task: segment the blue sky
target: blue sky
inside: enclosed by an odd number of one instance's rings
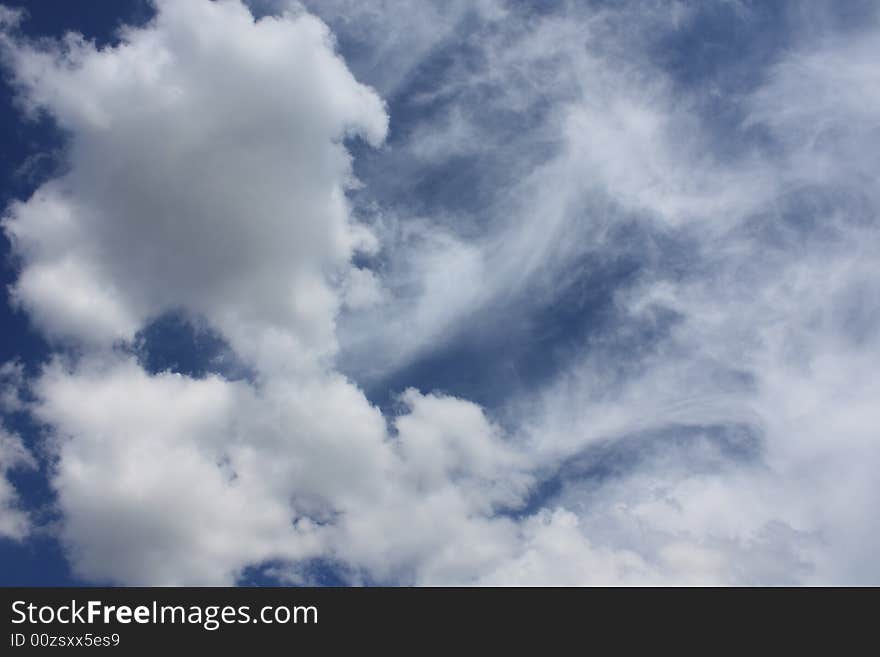
[[[0,469],[0,570],[4,584],[864,584],[880,579],[873,555],[880,546],[876,367],[880,365],[878,225],[878,15],[875,3],[709,1],[605,2],[302,2],[7,2],[1,21],[3,272]]]

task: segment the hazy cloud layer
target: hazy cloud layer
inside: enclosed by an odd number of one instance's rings
[[[825,5],[771,11],[751,3],[563,3],[545,12],[524,3],[254,3],[259,21],[237,0],[158,4],[156,18],[103,49],[72,34],[61,42],[29,41],[15,27],[23,18],[3,11],[3,56],[25,114],[47,113],[67,135],[67,170],[6,210],[3,223],[21,270],[10,293],[59,352],[30,379],[19,365],[3,366],[3,412],[28,414],[48,431],[41,438],[61,519],[58,534],[75,573],[88,581],[140,584],[225,584],[254,566],[285,582],[312,582],[312,563],[326,563],[349,583],[476,584],[877,583],[880,422],[880,258],[878,254],[878,22],[871,12],[852,22]],[[247,375],[149,372],[133,347],[151,321],[174,312],[216,330]],[[735,39],[683,70],[673,54],[694,51],[707,20],[753,35],[754,54],[741,57]],[[0,534],[22,539],[29,517],[11,483],[0,477]],[[0,473],[37,462],[16,436],[0,433]],[[784,47],[762,36],[772,22]]]

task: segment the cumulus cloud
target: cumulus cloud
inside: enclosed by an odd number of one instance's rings
[[[258,391],[246,383],[211,377],[199,380],[173,374],[147,375],[133,359],[92,361],[70,371],[58,361],[45,371],[35,389],[37,418],[55,428],[52,440],[59,461],[53,482],[65,520],[63,534],[77,573],[88,579],[165,584],[234,582],[245,566],[266,563],[292,563],[317,558],[339,559],[366,577],[388,581],[418,581],[424,569],[475,574],[482,556],[461,546],[496,541],[498,551],[507,545],[498,535],[513,531],[511,522],[492,519],[497,509],[518,505],[531,483],[521,454],[505,443],[502,432],[488,421],[479,407],[464,401],[408,391],[400,401],[409,411],[396,420],[395,439],[389,438],[383,418],[353,385],[335,374],[312,380],[273,380]]]
[[[202,316],[220,329],[243,355],[271,363],[331,352],[338,298],[327,282],[327,272],[345,270],[364,229],[351,226],[344,191],[351,181],[350,159],[340,141],[359,134],[375,145],[383,140],[388,119],[379,96],[356,81],[333,50],[331,35],[322,23],[304,12],[256,21],[239,2],[159,3],[157,16],[149,25],[124,32],[119,45],[100,49],[74,35],[48,48],[6,35],[4,48],[22,103],[31,113],[46,111],[68,135],[68,173],[41,186],[29,200],[11,206],[3,225],[25,265],[12,293],[48,334],[96,345],[130,338],[146,320],[177,307]],[[267,342],[294,352],[260,353]]]
[[[348,458],[336,463],[329,453],[340,449],[353,458],[357,433],[373,437],[381,459],[384,422],[350,383],[323,372],[318,360],[335,349],[333,323],[342,299],[334,280],[349,280],[349,303],[369,302],[371,279],[349,265],[354,250],[370,251],[375,238],[351,220],[344,191],[354,182],[343,140],[358,135],[377,145],[387,130],[387,116],[378,95],[356,82],[334,50],[331,34],[320,21],[301,11],[255,21],[240,2],[157,3],[156,17],[143,27],[123,30],[118,45],[100,48],[71,33],[60,43],[31,42],[11,31],[3,36],[3,51],[25,112],[47,112],[68,136],[68,171],[9,208],[3,223],[23,267],[11,293],[48,335],[88,349],[69,369],[55,363],[34,384],[34,413],[52,426],[57,467],[52,482],[64,513],[63,536],[78,574],[103,581],[230,582],[245,565],[275,558],[296,558],[302,553],[288,486],[269,492],[262,484],[230,466],[238,431],[234,421],[246,404],[276,432],[289,429],[266,414],[300,413],[273,396],[274,382],[259,390],[217,379],[154,377],[109,350],[118,340],[129,341],[146,322],[166,312],[181,310],[214,326],[263,379],[278,371],[302,373],[283,385],[306,417],[289,418],[327,459],[324,470],[297,448],[278,476],[322,481],[318,488],[332,486]],[[354,427],[332,429],[337,441],[320,442],[325,430],[309,435],[312,420],[351,415]],[[266,445],[252,454],[246,447],[235,467],[261,470],[277,458]],[[307,484],[307,508],[327,501]],[[118,535],[108,517],[128,525],[131,531]],[[308,402],[334,402],[322,412]]]

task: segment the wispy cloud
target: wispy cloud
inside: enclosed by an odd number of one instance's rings
[[[230,584],[249,567],[267,565],[284,581],[308,582],[308,563],[331,563],[350,582],[458,584],[859,583],[877,582],[878,423],[876,369],[880,362],[877,154],[880,96],[875,92],[878,26],[869,11],[859,25],[843,17],[821,32],[812,12],[765,10],[749,3],[560,4],[544,12],[525,3],[254,3],[266,16],[256,21],[240,1],[158,3],[155,20],[122,33],[119,45],[101,48],[74,35],[61,42],[27,40],[4,12],[3,53],[25,111],[48,113],[69,136],[67,171],[6,210],[3,226],[23,267],[12,293],[59,352],[29,381],[14,367],[15,391],[2,397],[44,425],[63,543],[76,573],[89,580],[144,584]],[[215,330],[248,377],[149,372],[129,348],[146,326],[166,313],[180,313]],[[723,57],[771,22],[783,45],[761,57]],[[0,478],[6,533],[21,537],[25,521],[12,487]],[[33,462],[20,440],[5,434],[0,470]],[[680,68],[694,41],[722,52]]]

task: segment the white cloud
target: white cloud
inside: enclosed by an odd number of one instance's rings
[[[12,413],[23,409],[24,403],[21,397],[22,390],[25,386],[24,367],[20,362],[14,361],[10,361],[0,365],[0,413]]]
[[[479,585],[500,586],[565,586],[646,585],[659,583],[656,576],[637,554],[627,551],[595,550],[579,528],[577,515],[562,509],[542,511],[526,521],[521,528],[520,545],[516,555],[502,562],[478,581]],[[687,565],[692,568],[693,562]]]
[[[415,71],[443,43],[456,37],[456,32],[472,14],[488,20],[497,20],[507,12],[499,0],[430,0],[419,3],[403,3],[390,0],[375,0],[371,2],[360,2],[356,0],[302,0],[303,5],[327,22],[339,34],[348,39],[357,51],[357,57],[349,63],[360,79],[367,80],[378,89],[384,97],[391,97],[409,82]],[[252,0],[251,4],[256,6],[284,4],[275,0]]]
[[[32,111],[47,111],[70,136],[68,173],[41,186],[28,201],[12,205],[3,226],[26,264],[13,294],[49,334],[99,345],[131,337],[144,321],[170,309],[182,308],[205,317],[228,337],[241,354],[266,365],[334,351],[333,324],[339,301],[326,276],[328,272],[347,270],[351,252],[363,242],[363,228],[351,226],[344,192],[351,179],[349,158],[340,140],[357,133],[376,145],[384,138],[388,120],[379,97],[355,81],[333,49],[329,31],[319,20],[302,13],[255,21],[239,2],[188,3],[159,2],[157,19],[142,28],[125,31],[120,45],[101,49],[72,35],[61,45],[30,44],[6,35],[3,45],[24,105]],[[258,344],[266,333],[292,345],[293,353],[262,353]]]
[[[134,361],[114,359],[104,363],[92,361],[71,372],[56,361],[37,382],[35,416],[55,429],[52,442],[59,461],[53,482],[64,518],[63,536],[77,574],[90,579],[135,583],[231,583],[247,565],[273,561],[290,562],[317,557],[337,559],[376,578],[406,577],[417,582],[427,572],[473,574],[488,557],[462,549],[463,545],[501,542],[492,551],[504,550],[513,523],[492,518],[497,508],[518,504],[532,479],[520,471],[526,464],[477,406],[460,400],[407,392],[403,399],[410,411],[396,420],[397,437],[388,437],[382,416],[353,385],[333,374],[317,380],[271,381],[258,390],[243,382],[228,382],[213,376],[199,381],[173,374],[147,375]]]
[[[384,139],[388,118],[377,94],[356,82],[334,50],[330,33],[320,21],[300,11],[255,22],[240,2],[158,2],[156,19],[142,27],[123,31],[119,45],[100,49],[72,34],[61,44],[27,42],[11,33],[3,35],[3,49],[25,109],[49,113],[69,136],[67,173],[41,186],[29,200],[11,205],[3,225],[24,265],[12,293],[47,334],[90,348],[75,365],[52,364],[34,383],[33,413],[53,427],[54,485],[63,515],[62,536],[77,574],[105,582],[230,583],[246,565],[272,559],[295,559],[316,553],[316,539],[293,523],[300,513],[323,513],[357,492],[382,473],[384,421],[352,384],[322,368],[318,359],[335,351],[334,320],[343,297],[332,281],[358,278],[349,262],[354,250],[375,251],[375,237],[350,219],[344,190],[353,183],[343,138],[359,134],[375,145]],[[130,339],[149,319],[178,308],[208,321],[255,370],[262,386],[166,375],[151,377],[136,364],[107,350],[118,339]],[[369,279],[349,288],[349,303],[369,301]]]
[[[559,503],[579,510],[580,526],[601,548],[637,553],[653,570],[683,583],[689,574],[706,583],[865,583],[878,581],[880,574],[869,556],[880,547],[880,529],[873,519],[880,492],[872,472],[880,465],[874,372],[880,363],[878,273],[878,187],[871,173],[875,168],[877,97],[861,91],[877,55],[876,40],[866,36],[819,49],[807,43],[776,62],[768,79],[748,100],[751,126],[768,130],[776,147],[758,166],[765,179],[718,200],[721,210],[697,205],[700,223],[689,229],[692,269],[671,274],[652,264],[633,292],[618,294],[621,335],[629,322],[649,322],[658,309],[673,312],[676,318],[668,336],[638,358],[623,351],[591,349],[544,396],[543,416],[534,416],[534,405],[524,412],[544,459],[552,463],[571,455],[592,459],[610,444],[633,460],[619,471],[604,472],[603,484],[569,473]],[[706,458],[705,449],[718,450],[724,439],[715,435],[722,426],[748,427],[751,436],[737,452]],[[702,179],[685,151],[670,150],[682,171]],[[664,217],[669,197],[650,195],[646,207],[655,216]],[[731,171],[742,181],[755,166],[750,160],[733,162]],[[614,198],[631,199],[629,184],[607,186]],[[696,427],[707,437],[683,450],[679,446]],[[626,447],[637,435],[646,436],[637,447]],[[675,177],[676,165],[662,168]],[[659,457],[650,442],[663,446]]]
[[[441,212],[415,220],[407,207],[358,208],[374,220],[370,229],[352,220],[345,191],[355,185],[343,138],[356,134],[380,146],[389,122],[381,99],[348,72],[322,22],[300,10],[255,22],[240,2],[163,2],[153,23],[126,31],[119,46],[102,49],[75,37],[49,47],[4,35],[3,48],[26,108],[48,112],[70,136],[68,171],[10,208],[3,225],[24,265],[12,293],[46,333],[88,348],[75,360],[54,359],[31,384],[35,402],[4,395],[9,410],[29,409],[47,427],[64,544],[77,574],[90,580],[140,584],[226,584],[263,562],[291,581],[308,581],[310,559],[331,560],[354,582],[544,584],[869,582],[880,577],[872,557],[880,546],[878,523],[876,372],[880,357],[875,163],[877,95],[857,88],[873,81],[874,40],[795,49],[773,65],[765,83],[741,101],[750,127],[767,131],[773,146],[730,157],[716,156],[698,101],[676,88],[639,42],[687,24],[691,11],[567,8],[565,15],[521,20],[487,4],[479,21],[463,8],[369,6],[367,27],[348,26],[372,54],[359,69],[382,68],[375,84],[394,92],[465,19],[478,21],[467,43],[471,57],[415,104],[443,100],[445,110],[383,154],[385,176],[416,180],[420,164],[477,153],[496,169],[497,194],[474,215]],[[390,371],[451,336],[479,310],[556,298],[586,255],[614,260],[628,244],[614,231],[635,224],[646,233],[641,278],[615,292],[613,329],[591,340],[544,391],[505,407],[507,432],[467,399],[406,390],[398,417],[384,418],[355,384],[332,369],[338,312],[348,308],[342,340],[361,370]],[[256,373],[251,382],[150,373],[110,347],[162,312],[179,309],[206,319]],[[481,119],[480,111],[535,114],[535,124],[519,136]],[[0,469],[31,463],[19,440],[5,436]],[[691,250],[676,269],[657,256],[667,239]],[[387,259],[375,272],[350,263],[355,251]],[[530,498],[540,481],[554,476],[559,490],[548,499]],[[341,22],[353,5],[339,2],[321,9],[329,20]],[[636,349],[626,340],[647,325],[657,333]],[[15,509],[15,494],[0,478],[0,507]],[[23,535],[23,515],[11,510],[6,534]],[[400,27],[412,13],[422,20],[410,34]]]
[[[626,6],[602,10],[566,5],[560,13],[488,19],[442,53],[454,62],[441,70],[433,88],[408,102],[423,109],[427,119],[416,119],[382,156],[381,179],[393,175],[402,188],[421,184],[427,168],[448,165],[454,172],[463,156],[490,181],[481,201],[461,212],[438,212],[426,217],[392,198],[384,207],[363,209],[373,215],[384,244],[386,286],[397,291],[393,303],[364,316],[345,317],[339,334],[351,369],[375,376],[400,368],[456,334],[485,307],[552,298],[564,287],[571,272],[585,257],[614,258],[616,227],[627,222],[645,223],[655,229],[672,231],[691,224],[717,236],[750,212],[769,203],[775,192],[769,163],[749,153],[742,162],[727,162],[709,147],[709,128],[699,113],[699,93],[682,91],[646,52],[646,46],[687,24],[695,10],[690,5]],[[450,185],[447,193],[454,198],[462,191]]]
[[[359,310],[380,304],[384,298],[383,290],[379,278],[370,269],[354,268],[349,271],[343,284],[344,288],[343,293],[345,306],[354,310]]]
[[[309,553],[310,540],[292,525],[294,512],[283,490],[275,491],[279,476],[273,476],[273,462],[290,473],[292,465],[250,433],[254,422],[246,408],[253,404],[253,392],[243,383],[230,383],[214,377],[199,381],[171,374],[150,377],[131,360],[104,365],[92,364],[72,374],[56,363],[38,382],[38,417],[56,428],[54,439],[58,462],[53,482],[64,517],[63,536],[76,574],[94,580],[147,584],[230,584],[245,565],[271,559],[296,557]],[[255,477],[247,468],[253,462],[262,469]]]
[[[629,15],[625,9],[533,20],[514,43],[493,32],[481,45],[489,66],[455,76],[441,93],[453,98],[445,117],[415,130],[402,163],[412,163],[442,144],[451,155],[486,152],[486,141],[512,156],[503,163],[514,168],[534,150],[535,136],[556,138],[557,151],[534,170],[503,189],[504,201],[487,207],[479,218],[463,216],[422,231],[448,239],[435,267],[414,251],[401,250],[399,319],[400,333],[386,324],[372,343],[361,335],[369,320],[351,320],[353,364],[386,352],[409,359],[437,344],[439,326],[448,334],[469,323],[478,308],[546,298],[565,288],[568,267],[590,253],[613,260],[626,245],[614,239],[615,226],[638,221],[658,241],[640,255],[644,272],[633,290],[619,289],[615,307],[620,323],[589,345],[540,397],[513,400],[507,411],[527,435],[533,471],[552,472],[572,459],[593,458],[598,450],[620,450],[631,468],[600,480],[563,472],[559,516],[539,515],[522,524],[517,558],[502,560],[487,582],[569,582],[826,583],[877,581],[878,574],[869,557],[880,537],[873,515],[880,493],[871,474],[880,460],[871,400],[877,395],[871,374],[878,364],[877,227],[877,94],[872,94],[877,26],[867,25],[855,37],[799,43],[768,67],[769,74],[753,93],[727,99],[746,116],[732,140],[762,131],[769,141],[723,157],[714,152],[698,95],[690,96],[671,81],[619,27]],[[547,120],[513,143],[496,143],[483,126],[483,143],[470,137],[483,102],[494,110],[553,99]],[[748,428],[747,454],[717,452],[722,427]],[[644,326],[657,331],[657,343],[627,348],[626,336]],[[681,240],[675,270],[664,269],[662,240]],[[659,461],[627,452],[648,452],[661,435],[672,455]],[[650,15],[626,27],[632,35],[664,22]],[[428,287],[437,278],[480,281],[478,286]],[[571,569],[552,567],[563,560],[552,548],[571,551]],[[656,320],[664,313],[672,318],[667,338]],[[461,266],[456,254],[467,249],[471,265]],[[637,447],[627,447],[635,435],[649,436]],[[459,248],[454,232],[469,235]],[[688,438],[695,429],[704,433],[698,442]]]
[[[22,539],[27,536],[31,528],[31,519],[22,504],[18,493],[7,475],[12,470],[18,468],[36,468],[36,462],[33,456],[23,443],[19,436],[9,432],[0,424],[0,538]],[[22,398],[22,392],[25,385],[23,366],[17,362],[7,362],[0,365],[0,414],[10,414],[24,410],[25,404]]]
[[[19,437],[0,427],[0,539],[9,538],[19,540],[27,536],[31,528],[31,521],[27,512],[23,509],[17,492],[7,477],[9,471],[16,468],[31,468],[36,467],[36,463],[32,455],[25,447]]]

